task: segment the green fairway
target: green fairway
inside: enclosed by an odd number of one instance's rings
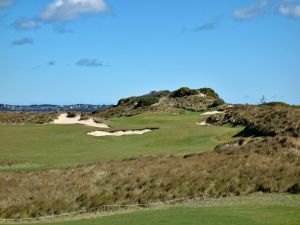
[[[234,199],[214,200],[209,201],[202,205],[198,203],[191,204],[185,204],[180,206],[156,210],[145,210],[95,218],[49,223],[55,225],[134,225],[199,225],[300,225],[300,195],[293,196],[289,195],[274,194],[268,195],[260,194],[249,197],[235,197]]]
[[[111,130],[132,129],[139,129],[156,127],[160,129],[138,136],[108,137],[93,137],[85,134],[89,131],[99,130],[99,129],[81,125],[30,125],[8,126],[0,126],[0,160],[22,161],[27,162],[16,166],[2,167],[0,170],[33,169],[60,167],[71,166],[105,160],[118,160],[131,157],[144,155],[175,154],[210,151],[218,144],[232,139],[232,136],[239,132],[242,128],[197,126],[195,123],[204,119],[199,113],[189,113],[182,115],[176,115],[165,113],[147,113],[128,118],[115,118],[110,120]]]

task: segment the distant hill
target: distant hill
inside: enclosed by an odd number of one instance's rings
[[[225,103],[214,90],[210,88],[192,89],[187,87],[183,87],[179,89],[171,92],[167,90],[159,91],[153,91],[148,94],[140,96],[136,96],[120,99],[116,105],[98,113],[98,116],[102,117],[127,116],[131,116],[148,111],[170,112],[174,112],[178,113],[182,112],[186,110],[195,111],[202,111],[206,110],[210,108],[221,108],[225,106]]]

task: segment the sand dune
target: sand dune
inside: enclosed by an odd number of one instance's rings
[[[87,120],[80,120],[80,116],[79,115],[73,118],[68,118],[66,113],[62,113],[58,118],[53,121],[54,124],[80,124],[94,127],[103,128],[109,128],[109,126],[105,124],[101,123],[97,123],[91,118]]]

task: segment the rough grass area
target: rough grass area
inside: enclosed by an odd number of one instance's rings
[[[109,121],[110,129],[106,129],[107,131],[122,130],[128,130],[150,128],[160,128],[145,135],[135,136],[111,137],[93,137],[86,135],[87,132],[97,130],[97,128],[93,128],[81,125],[53,125],[55,124],[44,125],[0,126],[0,155],[1,161],[17,161],[26,162],[26,166],[15,166],[10,169],[23,168],[29,170],[32,163],[34,169],[72,166],[100,161],[117,160],[144,155],[177,154],[183,154],[193,152],[200,152],[211,151],[217,145],[224,142],[232,140],[232,136],[238,133],[242,128],[196,126],[195,123],[204,119],[199,113],[187,113],[179,115],[164,113],[146,113],[134,117],[126,118],[114,118]],[[9,166],[0,167],[0,171],[9,170]]]
[[[227,110],[225,115],[215,115],[210,117],[207,122],[220,125],[224,124],[229,123],[236,125],[241,125],[246,126],[244,132],[240,134],[246,136],[252,135],[261,136],[271,136],[280,135],[298,137],[300,136],[300,107],[284,106],[274,106],[262,105],[258,106],[250,105],[240,105]]]
[[[52,223],[42,222],[33,224],[58,225],[118,225],[171,225],[181,225],[185,224],[192,225],[275,225],[300,225],[300,195],[272,194],[256,194],[244,197],[233,197],[217,199],[212,199],[204,201],[198,201],[185,203],[171,207],[149,210],[144,210],[122,213],[114,215],[106,215],[98,217],[92,214],[85,216],[61,219],[52,220]]]
[[[44,113],[26,112],[0,112],[0,125],[23,124],[43,124],[48,123],[52,121],[57,118],[58,114],[59,113]]]
[[[129,160],[106,162],[66,169],[31,172],[11,173],[0,173],[0,217],[9,218],[15,218],[34,217],[101,207],[101,206],[114,204],[123,205],[162,201],[189,196],[197,194],[202,198],[245,195],[257,192],[273,193],[278,192],[300,193],[300,159],[299,155],[300,149],[292,140],[281,141],[276,139],[270,140],[265,144],[258,142],[255,148],[247,148],[243,145],[234,147],[234,149],[218,149],[212,152],[180,156],[142,157]],[[269,149],[275,149],[270,154]]]

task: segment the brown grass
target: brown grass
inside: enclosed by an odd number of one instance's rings
[[[0,125],[3,124],[43,124],[48,123],[52,121],[58,117],[58,113],[43,113],[23,112],[0,112]]]
[[[215,115],[208,118],[207,122],[210,123],[222,125],[223,124],[230,123],[236,125],[242,125],[247,126],[242,134],[243,135],[270,136],[280,135],[296,137],[300,137],[300,108],[296,107],[284,106],[265,106],[241,105],[227,110],[225,115]]]
[[[7,218],[34,217],[43,215],[56,214],[87,208],[99,207],[105,204],[132,204],[171,199],[196,194],[200,194],[207,197],[216,197],[234,195],[244,195],[255,192],[287,192],[296,193],[300,192],[300,153],[299,140],[289,138],[268,138],[246,139],[238,142],[220,146],[215,151],[210,153],[187,155],[183,157],[168,156],[156,157],[143,157],[134,159],[95,164],[66,169],[35,172],[20,172],[12,174],[0,173],[0,216]]]

